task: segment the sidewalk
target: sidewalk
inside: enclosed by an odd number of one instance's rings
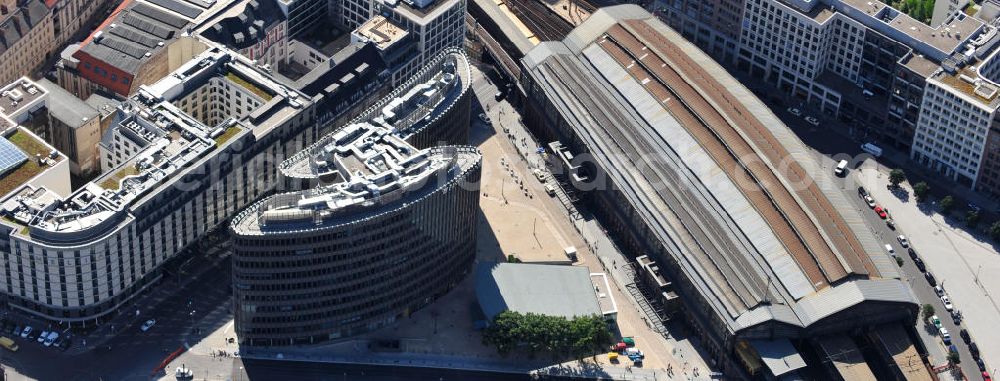
[[[141,312],[138,316],[132,311],[149,311],[172,297],[176,297],[177,290],[182,289],[219,265],[228,255],[223,248],[217,246],[210,249],[207,253],[195,254],[193,261],[198,262],[194,267],[196,271],[185,274],[184,279],[179,282],[164,280],[149,286],[144,292],[138,295],[131,301],[120,307],[117,315],[110,321],[102,324],[86,335],[75,335],[73,346],[64,353],[68,356],[75,356],[97,348],[115,337],[117,333],[147,316]]]
[[[363,341],[353,341],[322,347],[313,347],[305,349],[293,348],[284,348],[280,350],[254,349],[244,349],[240,356],[247,359],[299,361],[355,364],[379,366],[397,366],[435,368],[498,372],[518,374],[532,374],[587,378],[603,377],[618,380],[673,380],[664,371],[639,368],[605,367],[590,363],[559,364],[547,366],[548,362],[522,362],[515,364],[509,361],[444,355],[401,353],[373,352],[366,350],[368,343]],[[334,354],[338,351],[349,350],[356,353],[352,355]]]
[[[628,300],[618,302],[619,308],[635,308],[647,327],[659,333],[657,339],[666,351],[660,356],[673,358],[678,362],[674,367],[677,377],[687,377],[685,373],[690,369],[697,368],[701,370],[710,369],[690,340],[674,340],[663,325],[658,323],[659,318],[644,311],[641,307],[645,301],[637,300],[636,295],[629,291],[635,280],[627,264],[631,261],[619,249],[609,237],[598,221],[581,217],[575,218],[570,216],[579,216],[576,205],[558,203],[561,213],[572,225],[597,258],[602,271],[610,275],[614,286]],[[529,168],[540,168],[547,171],[544,165],[544,160],[536,149],[545,145],[537,140],[525,127],[516,111],[508,103],[504,102],[487,111],[509,136],[509,140],[517,149],[523,160],[529,164]],[[684,354],[690,354],[686,359]]]

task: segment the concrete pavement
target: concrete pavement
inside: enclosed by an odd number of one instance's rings
[[[1000,258],[993,246],[968,233],[958,221],[947,220],[935,211],[933,205],[917,205],[913,196],[900,198],[886,190],[887,174],[870,168],[862,168],[859,181],[870,191],[881,205],[888,207],[898,226],[898,232],[907,236],[915,250],[950,298],[954,307],[962,312],[964,324],[980,348],[981,355],[991,371],[1000,357],[1000,330],[995,328],[1000,312],[998,295],[1000,290]],[[952,323],[942,304],[920,273],[908,272],[912,287],[922,302],[933,304],[939,317],[948,321],[945,325],[953,334],[961,350],[966,346],[957,337],[958,328]],[[967,351],[962,351],[963,363],[971,363],[972,358]],[[913,190],[906,182],[901,185],[910,196]],[[962,366],[968,371],[975,371],[973,375],[978,374],[978,368]]]

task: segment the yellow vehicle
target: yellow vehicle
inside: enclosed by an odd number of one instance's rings
[[[0,337],[0,346],[2,346],[7,349],[13,352],[16,352],[19,348],[17,344],[11,339],[6,337]]]

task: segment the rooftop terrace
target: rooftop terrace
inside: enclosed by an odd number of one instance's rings
[[[180,177],[177,173],[197,167],[196,163],[209,159],[214,153],[237,137],[257,131],[265,133],[297,113],[309,102],[307,98],[273,81],[265,74],[223,49],[214,49],[203,53],[157,83],[141,87],[137,93],[118,106],[119,123],[111,127],[132,138],[141,149],[122,164],[85,185],[65,199],[39,193],[31,195],[45,199],[33,200],[23,196],[15,218],[18,222],[30,226],[33,238],[54,241],[69,241],[91,237],[128,218],[127,208],[166,188]],[[227,76],[235,73],[247,85],[275,95],[253,112],[234,114],[215,125],[206,125],[182,110],[175,102],[214,80],[229,83]]]
[[[409,33],[403,28],[397,25],[390,20],[380,15],[376,15],[357,28],[352,33],[357,39],[361,39],[372,42],[378,49],[383,50],[387,49],[395,43],[405,38]]]

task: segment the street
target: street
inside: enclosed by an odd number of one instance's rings
[[[282,380],[319,381],[358,380],[387,381],[414,381],[481,380],[486,381],[497,380],[528,380],[532,378],[526,374],[516,374],[427,368],[409,367],[394,367],[341,364],[281,361],[255,360],[245,360],[233,367],[243,367],[234,371],[236,377],[232,380]]]
[[[955,325],[941,300],[896,238],[900,234],[907,236],[910,241],[920,240],[920,235],[930,233],[923,231],[905,231],[903,225],[907,224],[906,218],[896,215],[897,229],[893,230],[858,196],[857,185],[864,185],[869,192],[882,192],[888,194],[884,186],[888,183],[887,174],[878,171],[887,172],[886,168],[879,166],[872,160],[861,162],[854,161],[860,153],[860,149],[854,142],[829,130],[808,125],[804,120],[788,113],[782,108],[773,111],[810,146],[815,150],[823,169],[832,172],[838,160],[845,159],[851,161],[847,175],[839,180],[845,195],[861,213],[867,225],[882,243],[892,245],[896,255],[904,261],[901,269],[902,277],[908,281],[920,303],[932,305],[947,330],[951,333],[953,342],[959,349],[962,370],[968,377],[977,378],[980,372],[967,347],[958,334],[960,328]],[[916,325],[916,329],[928,351],[931,365],[938,365],[947,362],[947,351],[938,337],[936,329],[930,329],[921,318]],[[861,170],[873,173],[881,173],[881,180],[876,183],[859,180]],[[927,256],[915,242],[914,247],[923,260]],[[894,196],[875,196],[876,201],[880,203]],[[936,275],[938,267],[933,267],[927,262],[928,269]],[[902,210],[894,207],[890,213],[894,214]]]
[[[230,263],[228,258],[217,263],[202,276],[176,291],[175,295],[142,314],[126,326],[116,327],[117,335],[99,347],[81,354],[64,353],[20,338],[15,339],[21,349],[15,353],[6,353],[3,362],[9,377],[14,371],[21,376],[14,375],[9,379],[64,380],[148,380],[152,371],[170,352],[200,340],[202,336],[192,333],[192,327],[199,327],[205,333],[214,330],[218,319],[207,319],[205,312],[230,304]],[[140,331],[140,325],[148,319],[156,319],[155,325],[146,332]],[[170,281],[163,281],[153,287],[178,287]],[[82,345],[81,341],[73,345]]]

